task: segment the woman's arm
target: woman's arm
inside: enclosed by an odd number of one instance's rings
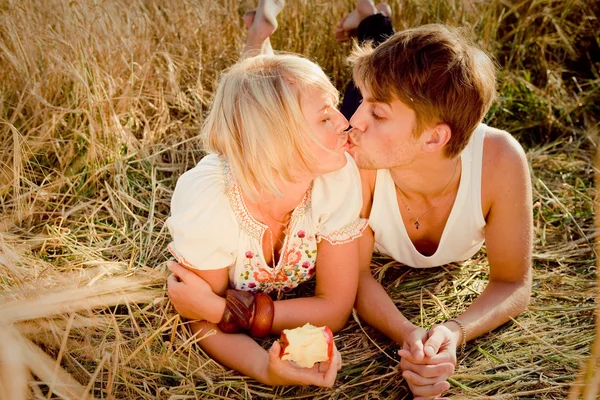
[[[358,282],[358,239],[344,244],[333,245],[324,239],[318,244],[316,266],[316,285],[314,297],[290,299],[275,302],[275,315],[272,330],[272,334],[278,334],[284,329],[294,328],[303,325],[308,322],[317,326],[327,325],[334,332],[341,330],[345,325],[351,312],[356,294]]]
[[[339,331],[346,323],[352,309],[358,284],[358,238],[348,243],[335,245],[323,240],[318,244],[317,255],[316,281],[315,297],[275,301],[275,312],[272,333],[279,334],[282,330],[298,327],[308,322],[317,326],[327,325],[332,331]],[[228,277],[227,269],[211,270],[194,270],[188,269],[174,262],[169,262],[168,266],[174,274],[168,279],[168,286],[171,302],[180,315],[190,319],[205,320],[214,323],[220,322],[225,308],[225,301],[222,296],[227,287]]]
[[[173,273],[168,280],[169,293],[173,304],[180,315],[201,321],[190,322],[192,330],[200,338],[199,345],[214,359],[223,365],[238,371],[265,384],[273,386],[282,385],[314,385],[326,387],[332,387],[341,364],[341,357],[336,348],[331,363],[322,363],[311,368],[301,368],[290,362],[280,360],[280,344],[276,341],[268,353],[246,334],[225,334],[213,323],[201,320],[209,318],[216,323],[220,321],[225,307],[225,300],[212,291],[223,293],[227,287],[227,269],[206,271],[190,270],[172,261],[167,264]]]
[[[220,331],[218,327],[205,321],[191,323],[192,330],[201,339],[198,343],[211,357],[223,365],[233,369],[262,383],[273,386],[288,385],[313,385],[325,387],[332,387],[335,382],[337,372],[341,367],[341,358],[336,348],[334,351],[334,356],[331,363],[316,364],[311,368],[302,368],[289,361],[280,360],[280,347],[279,342],[275,342],[269,351],[265,350],[246,334],[226,334]]]

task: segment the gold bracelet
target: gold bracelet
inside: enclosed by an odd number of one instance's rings
[[[466,349],[467,333],[466,328],[465,328],[463,323],[457,319],[451,319],[446,322],[455,322],[460,328],[462,332],[461,355],[462,354],[464,354]]]

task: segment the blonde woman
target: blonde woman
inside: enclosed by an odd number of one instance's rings
[[[256,11],[245,16],[246,23],[250,26],[244,59],[223,74],[201,134],[208,156],[179,179],[171,202],[171,217],[166,221],[174,241],[168,247],[179,263],[171,262],[168,286],[173,305],[181,315],[191,320],[191,329],[201,337],[212,330],[216,333],[199,340],[200,346],[218,362],[268,385],[304,385],[333,386],[341,361],[338,351],[332,362],[304,369],[279,358],[279,345],[276,341],[267,352],[251,336],[262,337],[306,324],[327,325],[335,332],[344,326],[353,306],[358,280],[358,238],[366,226],[367,221],[358,218],[362,203],[360,177],[355,163],[346,152],[348,122],[337,109],[338,93],[320,68],[306,59],[291,55],[272,55],[268,37],[276,28],[276,16],[283,6],[282,2],[260,1]],[[314,297],[278,300],[279,295],[314,277],[317,281]]]

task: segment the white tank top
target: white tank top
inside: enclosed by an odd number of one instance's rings
[[[452,262],[463,261],[473,256],[481,247],[484,241],[485,220],[482,212],[481,197],[481,187],[483,144],[486,125],[480,124],[476,129],[467,146],[461,154],[461,160],[462,172],[458,192],[452,209],[443,231],[438,248],[434,254],[430,256],[423,255],[415,247],[409,237],[402,219],[396,196],[395,185],[388,169],[377,170],[377,174],[372,208],[368,223],[374,232],[375,250],[392,257],[399,262],[412,267],[425,268],[444,265]]]

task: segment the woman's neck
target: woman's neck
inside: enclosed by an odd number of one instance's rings
[[[290,183],[288,182],[282,183],[278,186],[283,196],[281,197],[266,191],[262,191],[256,201],[250,201],[246,204],[252,204],[252,208],[256,208],[259,212],[276,221],[283,222],[288,221],[296,207],[301,203],[310,187],[313,179],[306,179],[301,181]]]

